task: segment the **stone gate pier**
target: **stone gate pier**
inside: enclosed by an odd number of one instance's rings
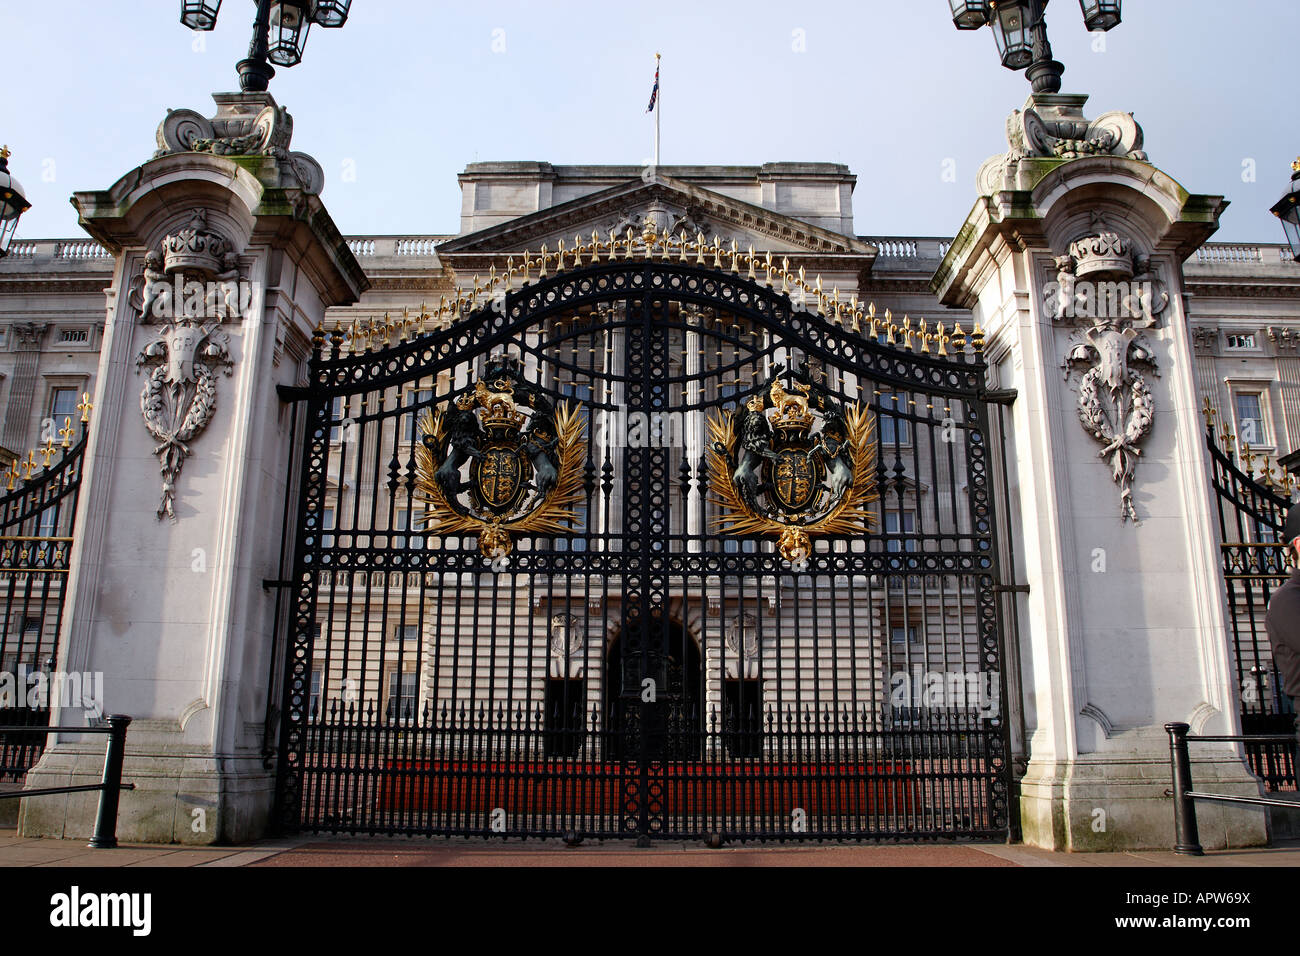
[[[993,385],[1016,390],[1008,463],[1018,576],[1030,589],[1022,598],[1021,657],[1029,762],[1019,790],[1025,842],[1054,849],[1079,850],[1169,846],[1171,828],[1167,721],[1187,721],[1195,734],[1239,734],[1212,505],[1183,290],[1182,264],[1217,229],[1224,198],[1191,194],[1147,159],[1141,129],[1130,114],[1114,112],[1087,120],[1084,95],[1036,94],[1009,120],[1009,150],[979,169],[977,201],[931,284],[944,305],[969,308],[986,329]],[[1259,795],[1259,787],[1234,746],[1196,746],[1195,780],[1216,793]],[[1262,813],[1215,804],[1197,808],[1206,846],[1246,845],[1266,839]]]
[[[103,672],[106,711],[132,715],[124,774],[137,788],[122,794],[119,835],[122,840],[197,843],[251,839],[265,833],[272,805],[274,775],[263,754],[276,593],[262,582],[279,561],[291,419],[276,387],[294,385],[326,307],[355,301],[368,282],[319,198],[324,175],[311,157],[288,151],[292,119],[267,93],[217,94],[218,112],[211,119],[191,110],[171,111],[158,129],[158,152],[105,190],[78,192],[73,198],[82,226],[116,257],[105,306],[105,326],[60,652],[64,669]],[[103,764],[102,738],[55,737],[27,779],[33,788],[97,783]],[[23,800],[23,833],[79,838],[91,835],[97,793]],[[81,714],[63,711],[53,722],[80,724]]]

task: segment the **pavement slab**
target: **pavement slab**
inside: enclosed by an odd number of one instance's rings
[[[20,837],[12,830],[0,830],[0,867],[337,867],[626,867],[663,866],[686,867],[1040,867],[1145,868],[1300,867],[1300,840],[1269,847],[1208,851],[1204,857],[1189,857],[1162,850],[1097,853],[1062,853],[1019,845],[980,843],[731,845],[715,851],[698,843],[664,842],[642,850],[628,841],[591,841],[574,848],[557,841],[488,841],[463,838],[430,840],[393,837],[314,836],[270,840],[230,847],[130,844],[109,850],[89,849],[84,841]]]

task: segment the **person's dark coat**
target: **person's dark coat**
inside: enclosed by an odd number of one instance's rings
[[[1300,698],[1300,570],[1295,570],[1281,588],[1274,592],[1269,602],[1266,615],[1267,634],[1272,648],[1273,658],[1280,673],[1284,692],[1294,699]]]

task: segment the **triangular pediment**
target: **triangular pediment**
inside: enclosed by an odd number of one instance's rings
[[[869,272],[877,250],[869,243],[666,175],[651,173],[646,179],[627,182],[451,239],[438,246],[439,259],[455,270],[482,269],[502,256],[538,250],[544,245],[555,251],[560,240],[571,249],[576,236],[589,243],[593,231],[606,240],[612,229],[620,239],[629,228],[639,235],[650,218],[660,232],[666,227],[673,236],[685,231],[692,240],[701,232],[710,242],[717,235],[728,248],[733,240],[739,249],[790,257],[792,261],[862,274]]]

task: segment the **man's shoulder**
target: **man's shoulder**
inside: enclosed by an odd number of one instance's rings
[[[1273,619],[1276,614],[1286,614],[1295,622],[1296,626],[1300,626],[1300,574],[1292,574],[1282,586],[1274,592],[1269,601],[1267,609],[1267,619]]]

